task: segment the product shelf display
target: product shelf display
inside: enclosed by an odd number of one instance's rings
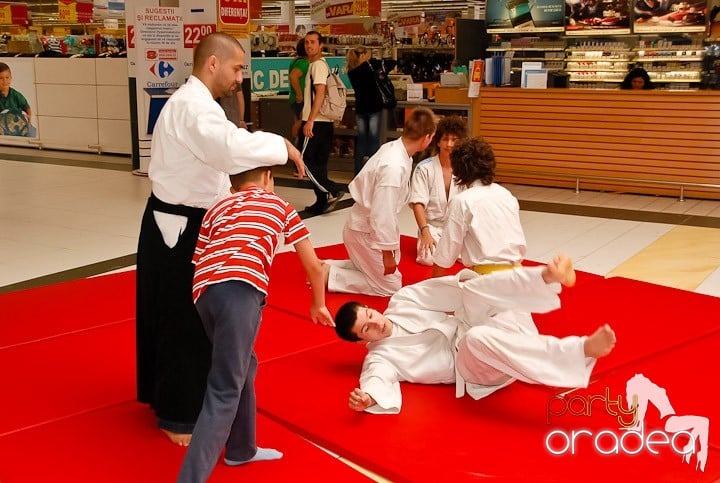
[[[691,88],[691,84],[702,83],[703,62],[705,55],[705,50],[700,44],[682,45],[676,45],[668,44],[658,47],[649,46],[645,41],[641,41],[639,45],[635,50],[635,56],[633,60],[636,66],[644,67],[654,84],[675,84],[667,88]]]
[[[565,40],[548,40],[537,38],[522,37],[517,39],[505,40],[492,44],[487,49],[488,55],[493,56],[501,56],[511,59],[511,72],[519,72],[522,68],[522,62],[532,61],[537,62],[542,62],[542,68],[551,71],[558,71],[563,70],[563,63],[565,55]]]
[[[570,87],[613,88],[617,88],[627,74],[633,54],[628,44],[621,41],[581,41],[566,49],[565,70],[569,75]]]

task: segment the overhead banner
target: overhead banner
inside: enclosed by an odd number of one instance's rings
[[[487,33],[538,32],[560,32],[564,31],[565,5],[565,0],[487,0],[486,9],[486,15]]]
[[[381,13],[381,0],[311,0],[310,5],[311,21],[322,24],[329,23],[349,22],[365,20],[368,17],[379,17]]]
[[[635,17],[633,28],[633,33],[671,33],[704,32],[706,28],[706,16],[707,6],[706,2],[690,2],[683,0],[633,0]]]
[[[622,1],[610,0],[565,0],[567,9],[568,17],[566,28],[566,35],[586,35],[595,33],[607,35],[626,34],[630,33],[629,0]]]
[[[75,0],[58,0],[58,18],[60,22],[77,23],[90,23],[93,19],[93,2],[79,2]]]

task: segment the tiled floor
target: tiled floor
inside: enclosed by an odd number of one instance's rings
[[[0,148],[0,293],[124,268],[133,267],[141,215],[151,187],[148,179],[130,174],[128,158],[56,153]],[[619,275],[720,297],[720,201],[705,201],[585,191],[506,185],[521,201],[521,216],[528,243],[528,259],[546,262],[559,252],[570,254],[579,269],[602,275]],[[347,200],[333,213],[304,219],[317,246],[341,243],[341,230],[351,201]],[[313,194],[290,176],[279,172],[276,191],[300,210],[312,202]],[[414,237],[416,227],[411,211],[405,210],[401,217],[401,233]],[[337,181],[348,182],[347,173],[331,173]]]

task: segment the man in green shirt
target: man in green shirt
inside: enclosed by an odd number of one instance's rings
[[[10,87],[12,78],[11,69],[7,64],[0,62],[0,134],[20,136],[27,136],[31,122],[31,109],[29,104],[25,97],[18,91]]]

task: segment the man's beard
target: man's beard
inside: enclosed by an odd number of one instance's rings
[[[236,85],[232,87],[227,89],[223,94],[224,97],[229,97],[235,94],[239,88],[239,85]]]

